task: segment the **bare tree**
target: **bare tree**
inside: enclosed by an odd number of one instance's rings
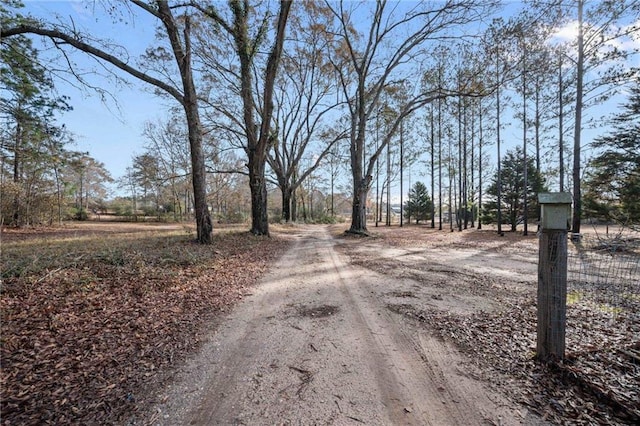
[[[327,2],[339,23],[333,31],[336,41],[336,52],[332,60],[348,105],[351,165],[353,184],[353,203],[350,233],[366,233],[366,202],[371,185],[376,161],[398,129],[403,119],[417,109],[445,94],[441,88],[426,89],[414,81],[415,69],[408,65],[411,61],[418,69],[426,64],[420,61],[429,41],[436,40],[447,36],[446,31],[454,26],[467,24],[480,16],[487,4],[482,2],[459,0],[449,0],[433,4],[425,2],[388,4],[385,0],[374,3]],[[378,108],[381,94],[386,86],[404,83],[411,89],[405,103],[398,109],[393,123],[381,137],[377,149],[365,155],[367,123]],[[360,18],[365,14],[372,16],[365,25]]]
[[[269,235],[269,227],[267,205],[267,191],[265,174],[268,152],[277,139],[272,128],[274,104],[274,88],[284,44],[286,27],[291,6],[291,1],[282,0],[276,17],[275,32],[263,70],[256,70],[256,58],[262,48],[266,38],[272,14],[270,10],[266,10],[263,17],[257,24],[257,29],[254,33],[250,32],[253,16],[259,9],[247,1],[229,0],[230,14],[228,19],[213,5],[204,6],[192,3],[207,16],[230,38],[240,70],[230,72],[231,78],[239,79],[240,94],[242,101],[242,120],[241,124],[246,142],[243,146],[248,157],[248,168],[251,193],[252,219],[251,232],[256,235]],[[256,84],[261,84],[261,89],[256,91]]]
[[[190,191],[188,186],[192,186],[191,179],[188,140],[186,125],[178,116],[174,115],[166,121],[146,122],[142,135],[147,139],[146,151],[158,159],[162,175],[163,185],[169,184],[174,220],[182,220],[189,206],[183,204],[184,194]]]
[[[39,35],[49,39],[59,50],[69,46],[84,52],[156,88],[174,98],[183,107],[188,125],[197,230],[197,240],[201,243],[211,243],[213,227],[206,200],[206,173],[202,142],[203,136],[198,107],[198,99],[192,66],[191,25],[190,8],[182,8],[184,12],[179,19],[175,17],[173,11],[177,7],[171,6],[167,0],[158,0],[147,2],[140,0],[129,0],[128,4],[135,6],[141,11],[157,18],[162,30],[161,34],[170,44],[180,78],[179,86],[174,85],[172,79],[153,75],[131,65],[126,49],[121,48],[109,50],[105,42],[92,39],[90,35],[77,30],[72,23],[67,26],[51,22],[47,23],[26,19],[16,20],[16,25],[0,29],[0,40],[22,34],[30,34]]]
[[[275,98],[276,104],[276,142],[270,151],[267,160],[276,177],[276,182],[282,193],[282,217],[284,221],[295,220],[295,215],[291,215],[292,203],[292,196],[305,179],[322,164],[325,157],[330,154],[334,145],[346,137],[346,133],[335,126],[336,112],[342,103],[337,94],[337,82],[332,68],[327,60],[327,50],[330,44],[330,37],[327,33],[328,22],[333,18],[330,12],[319,3],[312,6],[299,4],[292,19],[291,30],[296,35],[296,39],[290,41],[283,54],[280,76],[276,80]],[[310,163],[301,161],[313,147],[317,152]]]

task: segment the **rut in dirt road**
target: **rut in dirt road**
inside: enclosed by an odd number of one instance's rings
[[[374,289],[374,285],[380,287],[387,278],[350,264],[334,250],[334,241],[324,227],[302,227],[296,242],[248,298],[243,301],[213,334],[200,355],[187,365],[165,397],[166,402],[158,406],[154,424],[177,425],[247,425],[306,424],[434,425],[521,424],[518,410],[459,371],[464,361],[455,350],[424,332],[416,330],[389,311]]]

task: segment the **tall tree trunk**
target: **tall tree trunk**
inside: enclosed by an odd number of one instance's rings
[[[478,169],[478,204],[477,208],[478,212],[482,212],[482,202],[483,188],[482,184],[483,166],[482,150],[483,146],[483,126],[482,103],[482,97],[479,100],[479,138]],[[480,230],[482,229],[482,221],[479,213],[478,221],[478,225],[477,229]]]
[[[523,95],[523,162],[524,166],[523,175],[523,194],[524,198],[523,209],[523,235],[527,237],[528,233],[528,181],[527,152],[527,108],[526,101],[527,103],[526,58],[526,45],[524,49],[522,83]]]
[[[202,130],[200,122],[195,92],[193,88],[193,99],[189,96],[185,96],[185,104],[184,108],[186,112],[192,169],[195,213],[197,233],[197,242],[204,244],[209,244],[213,242],[213,226],[208,206],[206,195],[206,173],[204,155],[202,147]]]
[[[22,127],[19,122],[16,127],[16,132],[14,150],[13,177],[13,181],[16,189],[20,188],[21,175],[20,170],[20,165],[22,161],[21,153],[22,147]],[[20,191],[16,191],[13,201],[12,226],[20,226],[21,219],[20,214],[21,205],[20,200],[21,198]]]
[[[332,167],[330,179],[331,193],[330,195],[331,199],[331,217],[335,217],[335,174],[333,168],[333,159],[332,162]]]
[[[352,222],[350,232],[360,234],[367,232],[366,217],[366,203],[367,195],[369,190],[367,180],[361,178],[354,190],[352,209]]]
[[[558,72],[559,70],[558,81],[559,85],[558,89],[559,111],[558,115],[559,141],[559,191],[562,192],[564,191],[564,147],[563,124],[563,104],[564,100],[563,91],[562,56],[560,53],[559,58]]]
[[[310,176],[309,175],[309,179],[307,179],[308,185],[308,191],[309,211],[309,215],[312,222],[315,219],[313,205],[313,188]]]
[[[379,161],[380,163],[379,157],[376,160],[375,170],[376,176],[376,193],[375,214],[374,218],[375,223],[375,227],[378,227],[381,220],[382,214],[381,206],[382,196],[380,189],[380,172]],[[376,114],[375,128],[376,130],[375,134],[376,142],[376,152],[379,147],[379,122],[380,110]]]
[[[390,199],[391,177],[391,162],[390,141],[387,144],[387,161],[386,188],[387,192],[386,203],[386,226],[391,226],[391,208]]]
[[[56,183],[56,193],[57,209],[58,225],[61,226],[62,224],[62,192],[60,175],[57,160],[54,164],[54,175]]]
[[[467,138],[468,134],[468,124],[467,119],[468,107],[467,100],[465,97],[463,108],[463,161],[462,170],[463,174],[462,191],[462,197],[463,203],[462,207],[464,219],[464,230],[468,229],[468,182],[468,171],[467,167],[468,161],[468,142]]]
[[[384,180],[380,189],[380,191],[378,201],[378,212],[379,222],[382,222],[383,210],[383,200],[386,186],[385,185]]]
[[[475,176],[475,168],[474,170],[475,162],[475,119],[475,101],[476,100],[472,101],[471,116],[471,141],[470,150],[471,154],[470,163],[470,195],[469,199],[471,207],[471,227],[474,228],[475,226],[476,212],[474,198],[475,200],[475,188],[474,184]]]
[[[297,220],[297,190],[293,190],[291,194],[291,199],[290,203],[291,207],[291,221],[296,222]]]
[[[83,217],[82,213],[83,209],[83,201],[84,181],[84,170],[81,170],[80,175],[80,181],[79,198],[78,209],[80,213],[80,217]]]
[[[583,95],[584,52],[583,17],[583,0],[578,0],[578,56],[577,61],[576,96],[575,126],[574,131],[573,168],[573,204],[572,233],[576,234],[580,234],[581,216],[582,211],[581,206],[581,185],[580,181],[581,161],[581,138]]]
[[[258,151],[249,154],[249,174],[251,197],[252,225],[251,232],[255,235],[269,235],[267,204],[267,195],[265,175],[266,155],[261,155]],[[267,152],[263,151],[264,154]]]
[[[453,232],[454,230],[453,219],[454,211],[453,188],[455,183],[454,176],[455,170],[453,166],[453,156],[451,146],[453,141],[449,141],[448,148],[448,177],[449,185],[448,189],[449,219],[450,231]]]
[[[535,95],[535,139],[536,163],[536,172],[537,176],[541,176],[541,163],[540,140],[541,121],[540,102],[540,97],[541,87],[540,76],[536,74]],[[541,207],[538,203],[536,209],[536,217],[539,222],[541,214],[540,211]]]
[[[213,226],[208,206],[206,194],[206,173],[204,155],[202,144],[202,126],[200,120],[198,106],[198,100],[193,77],[191,59],[191,43],[190,34],[191,26],[189,16],[185,16],[183,36],[183,43],[181,43],[178,28],[167,1],[157,1],[160,17],[166,29],[180,72],[183,90],[182,104],[186,115],[192,172],[192,177],[194,204],[198,243],[209,244],[213,242]]]
[[[439,225],[438,229],[443,230],[442,201],[443,194],[442,189],[442,99],[438,97],[438,190],[439,194],[438,198]],[[439,85],[440,83],[440,70],[439,72]]]
[[[291,222],[291,197],[292,191],[290,187],[286,186],[281,188],[282,196],[282,219],[286,222]]]
[[[460,94],[458,97],[457,113],[458,125],[458,185],[457,189],[458,193],[456,199],[458,204],[456,210],[456,221],[459,233],[462,231],[463,219],[460,214],[462,209],[463,201],[462,203],[463,189],[463,179],[462,154],[463,148],[462,105],[462,97]],[[458,73],[458,88],[460,85],[460,73]]]
[[[356,138],[355,143],[352,143],[350,148],[353,185],[352,212],[352,218],[349,232],[359,234],[364,234],[367,232],[366,215],[366,202],[371,176],[368,180],[364,175],[363,165],[364,151],[364,109],[359,111],[360,118],[359,123],[361,123],[357,132],[357,136],[352,134],[352,138]]]
[[[501,193],[502,187],[501,164],[501,147],[500,128],[501,130],[500,117],[501,112],[500,103],[500,90],[499,67],[499,55],[497,52],[496,57],[496,129],[497,151],[497,210],[497,231],[500,236],[503,236],[502,225],[502,200]]]
[[[431,168],[430,172],[431,176],[431,227],[433,230],[435,227],[435,139],[434,116],[433,105],[430,105],[430,151]]]
[[[404,119],[400,124],[400,227],[403,227],[403,218],[404,214],[403,205],[403,175],[404,169],[403,171],[404,164],[403,157],[404,151],[403,153],[404,148],[403,133],[403,125]]]
[[[379,157],[376,160],[376,193],[375,214],[374,219],[375,223],[375,227],[379,227],[379,222],[381,219],[381,195],[379,183],[380,172],[379,167]],[[377,139],[377,134],[376,137]]]
[[[541,118],[540,107],[540,93],[541,89],[540,84],[540,77],[539,75],[536,76],[535,93],[535,117],[534,121],[535,131],[535,140],[536,162],[536,170],[538,174],[540,174],[541,168],[540,137]]]

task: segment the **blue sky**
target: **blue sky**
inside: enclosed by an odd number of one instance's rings
[[[129,84],[117,84],[112,80],[96,74],[88,77],[90,83],[105,88],[112,96],[103,101],[96,92],[89,89],[80,89],[63,81],[56,82],[59,93],[69,96],[73,111],[65,113],[60,119],[74,135],[76,143],[71,149],[88,152],[99,161],[103,162],[114,178],[122,177],[134,156],[143,152],[144,139],[141,135],[145,121],[155,121],[168,115],[169,108],[177,105],[176,101],[155,96],[149,86],[118,72],[119,76],[125,77]],[[99,2],[44,0],[26,0],[23,12],[50,21],[58,19],[66,23],[72,20],[75,26],[86,31],[94,37],[100,39],[111,39],[114,43],[126,46],[133,59],[155,42],[154,33],[157,22],[148,14],[136,14],[135,6],[128,12],[120,12],[114,16],[107,15]],[[503,131],[503,152],[521,142],[522,130],[516,126]],[[81,70],[99,69],[84,53],[76,52],[71,55]],[[61,55],[54,49],[42,53],[51,59],[59,60]],[[598,132],[585,131],[585,138],[591,138],[595,135],[604,133],[601,128]],[[415,171],[411,180],[426,180]],[[517,2],[509,2],[508,9],[513,9]],[[623,99],[619,99],[613,103],[618,105]],[[596,111],[590,112],[597,115]]]
[[[153,121],[167,115],[168,105],[174,106],[177,102],[166,99],[162,99],[152,93],[147,85],[127,76],[122,73],[117,74],[125,77],[129,84],[117,84],[113,80],[97,75],[86,77],[90,83],[103,88],[112,94],[104,99],[95,91],[88,89],[82,89],[61,80],[55,82],[58,93],[69,96],[73,111],[65,112],[58,120],[64,124],[74,136],[77,145],[68,148],[80,151],[87,151],[99,161],[103,162],[114,178],[120,178],[131,163],[132,156],[143,153],[144,139],[141,135],[145,121]],[[122,16],[126,23],[118,22],[114,24],[112,19],[105,15],[100,6],[96,6],[96,16],[87,2],[73,1],[32,1],[26,0],[23,13],[50,20],[57,15],[64,21],[71,19],[79,29],[86,29],[94,37],[111,39],[116,43],[126,45],[133,59],[154,41],[155,22],[143,15]],[[84,53],[76,52],[71,56],[81,69],[95,69],[95,63],[88,59]],[[60,60],[60,55],[54,49],[41,52],[46,57]],[[120,34],[126,34],[126,38],[119,37]]]

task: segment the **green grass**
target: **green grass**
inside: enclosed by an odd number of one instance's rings
[[[572,291],[567,293],[567,305],[570,305],[578,303],[579,301],[583,299],[584,295],[583,296],[582,292],[576,291]]]

